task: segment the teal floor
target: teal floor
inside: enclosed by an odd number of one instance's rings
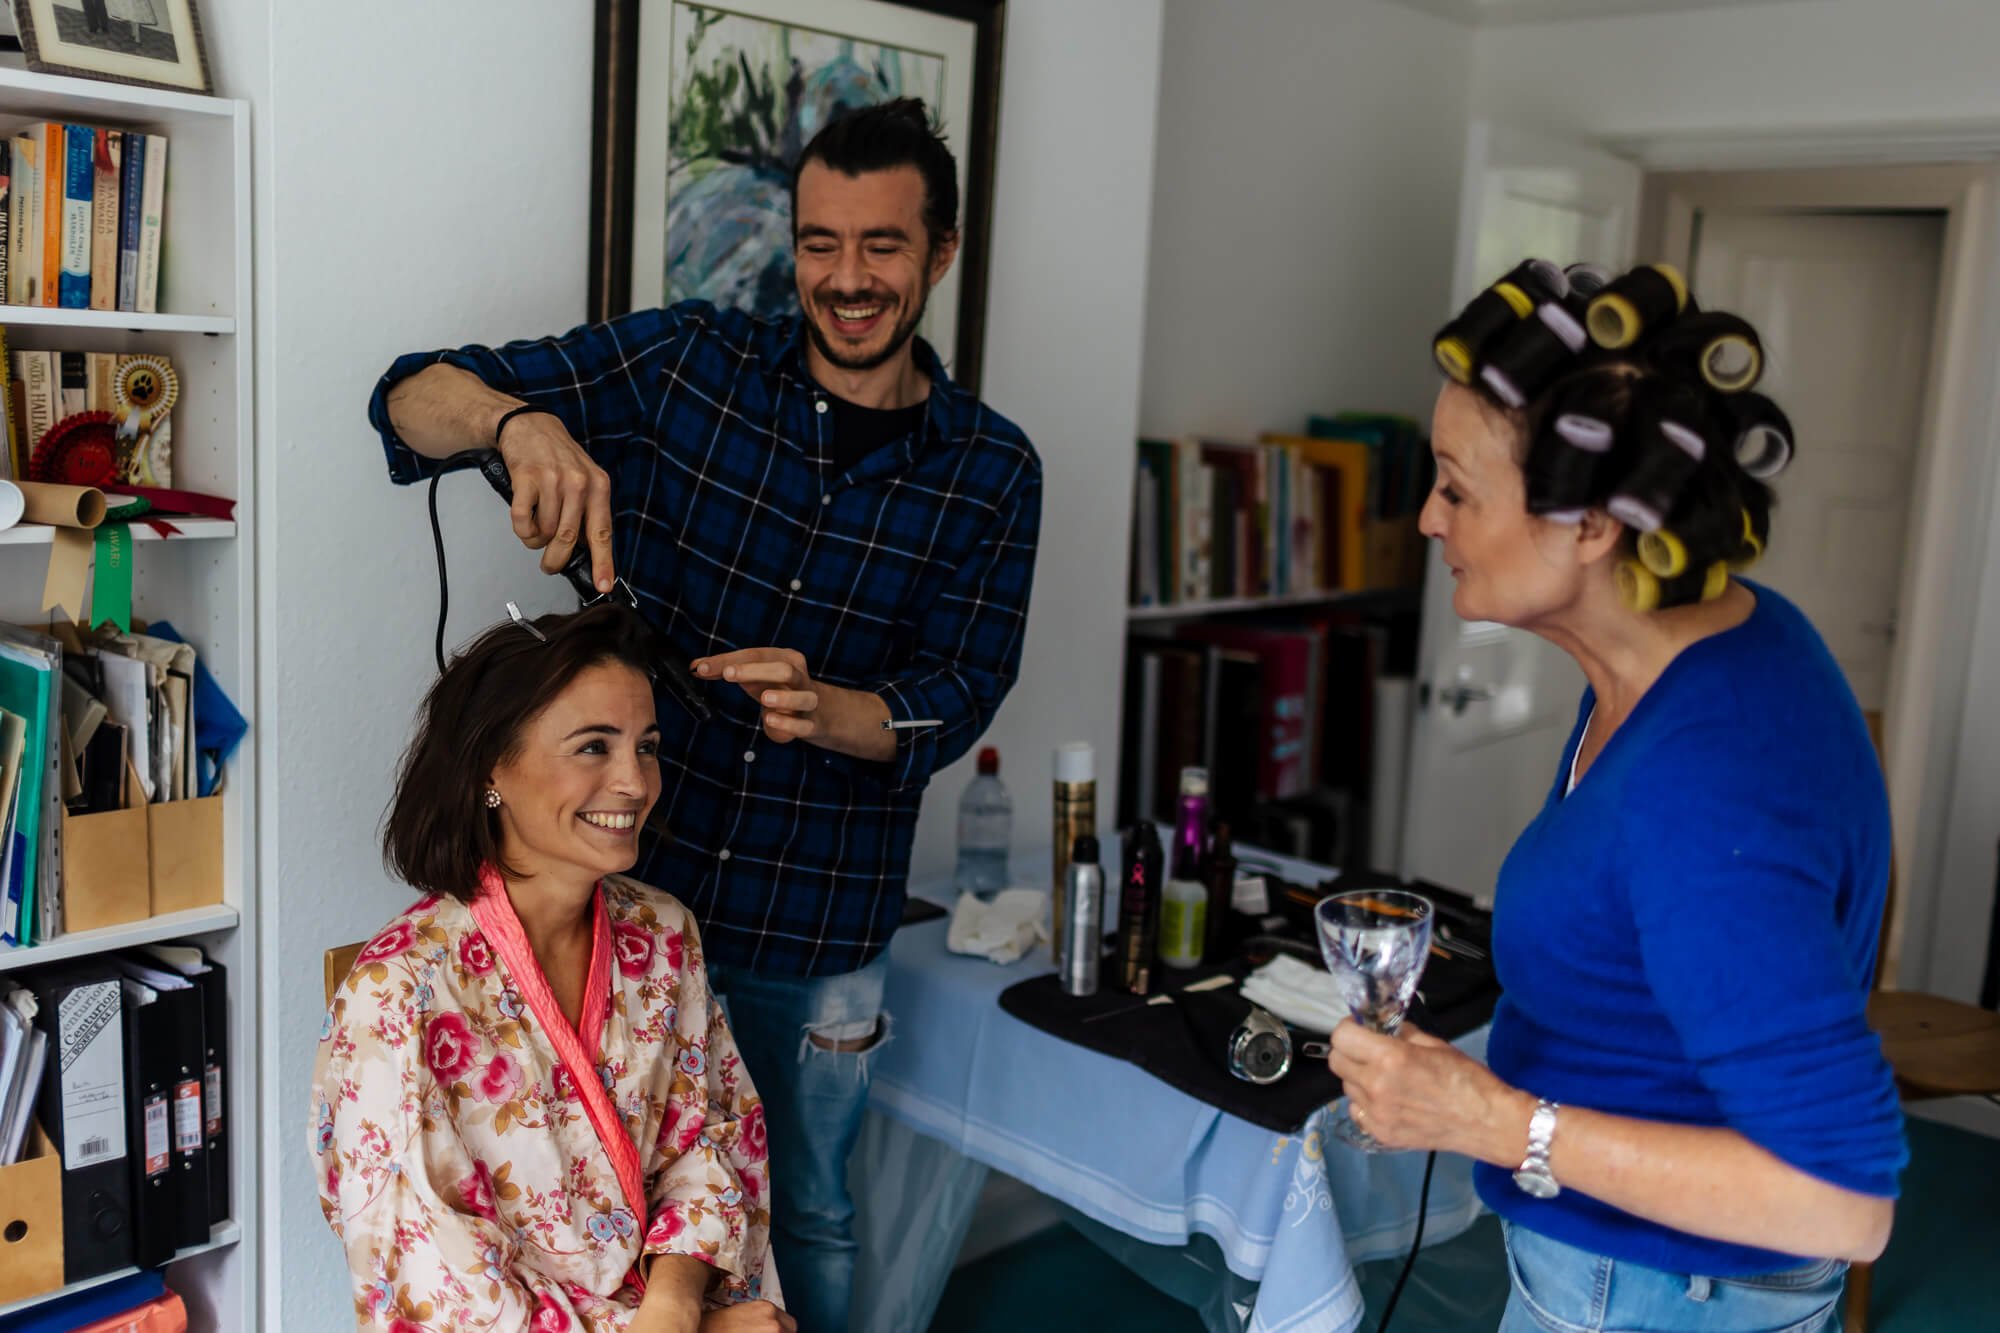
[[[1893,1239],[1875,1274],[1869,1333],[1956,1333],[2000,1329],[2000,1142],[1913,1118],[1910,1122],[1912,1157]],[[1070,1227],[1054,1227],[955,1272],[932,1326],[933,1333],[1061,1333],[1065,1330],[1117,1333],[1202,1333],[1195,1312],[1147,1284]],[[1489,1216],[1452,1242],[1423,1251],[1395,1315],[1395,1333],[1467,1333],[1495,1328],[1508,1290],[1498,1226]],[[1366,1265],[1360,1276],[1370,1312],[1369,1329],[1394,1278],[1399,1262]]]

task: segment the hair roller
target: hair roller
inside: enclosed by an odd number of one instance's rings
[[[1541,303],[1532,319],[1523,320],[1494,345],[1481,370],[1480,379],[1507,407],[1519,409],[1551,382],[1586,344],[1586,335],[1581,323],[1557,301]]]
[[[1685,543],[1669,529],[1663,527],[1639,534],[1636,544],[1638,558],[1645,568],[1661,579],[1675,578],[1684,573],[1688,565],[1688,553]]]
[[[1730,572],[1727,562],[1717,561],[1709,565],[1705,573],[1700,598],[1701,602],[1709,602],[1720,598],[1728,589],[1730,578]]]
[[[1707,385],[1725,394],[1741,393],[1753,387],[1762,375],[1764,364],[1762,344],[1754,328],[1741,318],[1722,312],[1691,314],[1662,329],[1649,349],[1652,359],[1663,368],[1698,375]]]
[[[1615,585],[1622,601],[1630,609],[1640,612],[1651,612],[1659,607],[1662,595],[1661,581],[1637,560],[1628,558],[1620,561],[1614,570]]]
[[[1636,464],[1606,504],[1607,512],[1641,533],[1652,533],[1662,528],[1706,453],[1706,440],[1687,421],[1697,419],[1681,395],[1670,395],[1641,412],[1635,428]]]
[[[1748,475],[1761,481],[1775,476],[1788,465],[1794,452],[1793,433],[1789,419],[1769,398],[1753,393],[1744,393],[1725,400],[1725,407],[1735,431],[1734,454],[1737,463]]]
[[[1609,285],[1612,280],[1611,272],[1601,266],[1588,262],[1569,265],[1564,271],[1571,293],[1588,301]]]
[[[1733,571],[1743,571],[1751,567],[1762,557],[1764,550],[1764,540],[1757,531],[1751,510],[1746,506],[1741,510],[1741,537],[1736,556],[1729,562]]]
[[[1538,405],[1531,422],[1532,434],[1523,464],[1526,506],[1530,513],[1561,523],[1577,523],[1592,506],[1600,504],[1615,472],[1620,433],[1629,416],[1629,405],[1622,383],[1610,377],[1582,374],[1556,388],[1546,405]]]
[[[1644,332],[1658,328],[1682,313],[1689,304],[1688,286],[1681,274],[1671,265],[1661,264],[1638,268],[1608,284],[1590,301],[1586,323],[1592,338],[1599,346],[1614,350],[1633,345]]]
[[[1471,385],[1477,365],[1493,340],[1513,329],[1542,302],[1561,299],[1569,291],[1566,277],[1548,260],[1526,260],[1471,301],[1463,311],[1439,331],[1433,342],[1434,357],[1440,369],[1455,382]]]

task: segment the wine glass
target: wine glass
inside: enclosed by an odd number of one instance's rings
[[[1321,951],[1338,993],[1355,1021],[1375,1032],[1394,1036],[1404,1019],[1428,959],[1433,930],[1433,905],[1426,897],[1400,890],[1364,889],[1330,895],[1316,904],[1314,916]],[[1371,1152],[1387,1151],[1353,1121],[1345,1099],[1335,1118],[1334,1135],[1346,1144]]]

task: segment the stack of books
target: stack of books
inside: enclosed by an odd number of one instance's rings
[[[1255,443],[1193,438],[1140,441],[1129,598],[1134,606],[1167,606],[1225,599],[1342,592],[1405,586],[1421,577],[1420,544],[1414,521],[1430,485],[1430,458],[1414,420],[1381,414],[1345,413],[1312,419],[1305,435],[1268,433]]]
[[[164,136],[60,122],[40,122],[0,142],[0,290],[6,304],[143,313],[156,312],[168,141]]]

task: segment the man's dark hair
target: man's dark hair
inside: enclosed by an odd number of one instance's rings
[[[955,159],[921,99],[902,98],[838,114],[815,135],[802,153],[792,177],[791,200],[796,236],[798,177],[808,163],[818,161],[848,177],[905,166],[915,166],[924,181],[925,195],[923,217],[929,242],[934,245],[957,231],[959,199]]]
[[[454,657],[423,699],[414,735],[404,756],[383,833],[385,863],[393,874],[420,891],[470,901],[479,888],[481,867],[490,863],[502,869],[498,815],[484,803],[488,775],[516,751],[524,728],[584,671],[601,663],[622,663],[650,677],[658,644],[653,630],[632,610],[607,602],[575,613],[543,615],[532,622],[539,635],[509,620],[489,629]]]

